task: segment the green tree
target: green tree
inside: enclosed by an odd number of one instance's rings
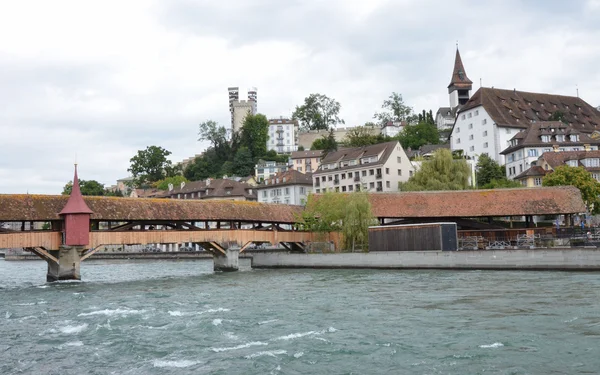
[[[171,155],[171,152],[158,146],[149,146],[144,150],[139,150],[137,154],[130,159],[131,164],[129,170],[134,178],[133,186],[137,187],[148,186],[155,182],[171,176],[175,171],[170,160],[167,159],[167,156]]]
[[[228,140],[227,131],[224,126],[219,126],[218,123],[212,120],[208,120],[199,125],[198,141],[206,141],[210,142],[212,148],[215,152],[219,160],[226,161],[235,153],[236,148],[239,143],[239,134],[231,134],[231,141]]]
[[[305,146],[299,145],[297,151],[304,151],[305,150],[304,147]]]
[[[357,247],[363,250],[368,250],[368,227],[378,223],[372,213],[371,206],[366,192],[355,192],[348,195],[344,208],[344,215],[342,219],[342,232],[344,240],[344,246],[346,250],[355,250]]]
[[[477,176],[477,187],[483,187],[488,184],[493,180],[501,180],[505,178],[505,172],[504,167],[500,166],[495,160],[491,158],[488,154],[485,153],[480,155],[476,166]]]
[[[158,181],[153,184],[155,188],[162,190],[168,190],[169,188],[169,184],[171,184],[175,187],[179,187],[180,186],[182,182],[188,182],[187,178],[181,175],[175,175],[177,176],[168,177],[164,179]]]
[[[303,105],[296,107],[292,115],[292,119],[299,121],[303,130],[326,130],[340,123],[342,124],[345,122],[339,117],[339,113],[341,106],[339,102],[322,94],[311,94],[305,98]]]
[[[89,196],[101,196],[105,195],[104,185],[94,180],[79,180],[79,185],[82,195]],[[62,195],[70,195],[72,191],[73,183],[74,182],[70,181],[63,187]]]
[[[372,129],[366,126],[359,126],[353,128],[348,131],[344,140],[344,145],[350,147],[359,147],[371,145],[386,142],[392,139],[388,137],[379,133],[375,134]]]
[[[569,185],[577,187],[580,191],[583,199],[590,213],[595,214],[600,213],[600,183],[594,179],[588,171],[583,166],[573,167],[567,165],[563,165],[556,168],[552,173],[548,174],[543,178],[542,185],[545,186],[567,186]]]
[[[415,150],[424,145],[429,144],[439,144],[439,133],[435,124],[430,124],[426,122],[421,122],[415,125],[406,125],[402,131],[398,134],[397,138],[404,149],[410,148]]]
[[[394,122],[409,121],[411,117],[413,111],[411,107],[405,104],[404,104],[402,95],[393,91],[392,93],[383,103],[381,107],[385,111],[375,113],[374,118],[377,119],[380,125],[384,125],[389,122]]]
[[[241,129],[240,140],[240,146],[246,147],[251,153],[252,157],[257,158],[263,156],[267,151],[267,143],[269,139],[269,122],[265,116],[261,114],[252,115],[250,113],[245,119]]]
[[[244,177],[247,176],[254,175],[254,168],[256,164],[252,157],[250,150],[246,147],[242,145],[237,151],[234,157],[232,167],[235,173],[233,174]]]
[[[434,152],[432,159],[423,161],[420,169],[405,183],[400,183],[399,187],[401,191],[429,191],[452,190],[463,190],[469,188],[468,180],[470,176],[470,169],[465,160],[458,159],[454,159],[450,150],[446,149],[439,149]]]
[[[335,137],[334,129],[330,129],[330,130],[327,136],[324,135],[320,138],[315,140],[311,146],[311,150],[323,150],[323,157],[328,153],[333,151],[337,151],[338,147],[338,143]]]
[[[191,181],[203,180],[210,177],[215,178],[221,174],[221,167],[224,162],[223,159],[218,156],[214,148],[210,147],[204,152],[202,156],[196,157],[193,162],[189,164],[183,173],[184,177]]]

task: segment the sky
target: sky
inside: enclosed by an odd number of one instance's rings
[[[239,86],[242,92],[251,87],[258,87],[258,111],[270,118],[289,115],[310,93],[322,93],[341,102],[341,116],[349,127],[369,122],[391,92],[398,92],[415,111],[432,110],[448,105],[447,87],[451,77],[457,40],[468,77],[474,82],[474,91],[481,86],[569,95],[579,95],[592,106],[600,106],[600,0],[493,0],[487,1],[455,0],[168,0],[159,1],[143,0],[23,0],[0,1],[0,193],[59,194],[73,175],[73,165],[76,161],[81,179],[96,180],[108,186],[127,175],[131,157],[148,146],[160,146],[172,152],[171,159],[174,163],[204,151],[207,144],[197,141],[198,124],[209,119],[229,127],[228,86]]]

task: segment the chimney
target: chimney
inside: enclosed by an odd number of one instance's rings
[[[205,182],[207,187],[210,186],[211,180],[211,178],[207,178]]]
[[[591,145],[589,144],[584,144],[584,150],[587,151],[591,151]]]
[[[553,146],[553,151],[555,152],[559,152],[559,145],[555,144]]]
[[[185,181],[182,181],[180,185],[180,189],[183,189],[185,185]]]
[[[174,187],[172,183],[169,183],[168,186],[169,191],[172,191]]]

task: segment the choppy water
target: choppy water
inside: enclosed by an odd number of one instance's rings
[[[600,273],[445,271],[309,270],[250,270],[247,266],[238,273],[214,274],[211,261],[117,262],[88,261],[81,266],[84,282],[45,284],[45,262],[7,262],[0,259],[0,374],[402,374],[600,374]]]

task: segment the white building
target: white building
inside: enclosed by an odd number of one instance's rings
[[[451,105],[460,105],[450,137],[450,142],[452,151],[463,150],[464,155],[477,159],[479,154],[486,153],[500,164],[505,164],[505,157],[501,153],[509,144],[510,140],[519,132],[540,121],[549,121],[555,113],[561,115],[565,122],[581,133],[590,133],[596,130],[600,130],[600,112],[580,98],[577,97],[499,89],[481,87],[463,106],[462,102],[467,98],[464,84],[461,92],[460,86],[461,82],[458,77],[462,76],[466,81],[470,82],[466,76],[457,50],[457,60],[452,80],[449,88]]]
[[[269,138],[267,142],[267,150],[269,151],[273,150],[280,154],[289,154],[298,150],[298,138],[299,126],[297,121],[283,118],[277,119],[269,119]]]
[[[312,187],[313,183],[311,174],[304,174],[294,170],[287,170],[289,171],[279,173],[265,180],[261,184],[256,187],[258,194],[258,201],[262,203],[279,203],[295,205],[305,205],[306,203],[308,194],[312,192]]]
[[[315,193],[331,191],[349,192],[363,190],[375,192],[382,192],[398,191],[398,182],[407,182],[414,170],[412,164],[399,142],[393,141],[364,147],[341,149],[337,151],[328,153],[322,160],[319,168],[313,175],[313,188]]]
[[[552,121],[550,122],[539,122],[531,124],[528,128],[523,130],[518,133],[510,140],[508,147],[500,153],[506,157],[506,176],[510,179],[514,179],[532,166],[532,163],[536,163],[542,154],[550,152],[579,151],[587,151],[598,150],[600,145],[600,132],[596,131],[591,135],[580,132],[573,127],[565,124],[559,121]]]
[[[277,173],[284,172],[289,169],[288,163],[279,163],[272,161],[259,160],[255,167],[255,178],[258,183],[275,176]]]
[[[384,135],[390,137],[395,137],[400,133],[401,133],[406,125],[406,122],[391,122],[391,121],[382,126],[380,132]]]

